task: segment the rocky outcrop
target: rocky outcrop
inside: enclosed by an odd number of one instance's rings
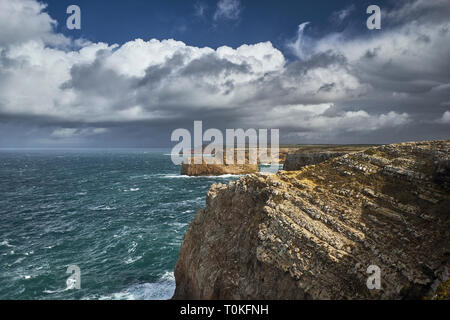
[[[181,175],[198,176],[214,176],[226,174],[234,174],[238,175],[254,173],[258,172],[258,164],[263,165],[267,165],[266,161],[260,161],[259,157],[256,157],[257,164],[249,164],[249,150],[244,148],[246,157],[245,164],[240,165],[236,164],[226,164],[225,157],[226,152],[224,152],[222,164],[208,164],[204,161],[200,161],[203,163],[195,164],[194,159],[196,153],[192,149],[192,157],[187,162],[182,164],[181,169]],[[277,163],[282,164],[284,163],[289,152],[293,152],[297,148],[285,148],[279,148],[278,157],[274,157],[270,159],[269,163]],[[237,159],[237,153],[240,148],[234,148],[235,155],[235,159]],[[258,154],[258,150],[253,148],[251,152]],[[200,150],[197,154],[201,154]]]
[[[197,212],[186,233],[175,269],[176,287],[174,298],[191,299],[393,299],[434,297],[447,279],[450,254],[450,224],[449,155],[450,141],[436,141],[386,145],[343,156],[315,165],[305,167],[299,171],[283,171],[275,175],[251,174],[227,185],[219,184],[213,185],[207,195],[205,209]],[[367,270],[370,265],[380,267],[381,289],[367,289]]]
[[[284,163],[283,170],[290,171],[301,170],[304,166],[313,165],[347,154],[367,150],[372,145],[300,145],[294,150],[288,150]]]
[[[208,156],[192,156],[183,163],[181,167],[181,175],[198,176],[214,176],[228,174],[240,175],[245,174],[255,173],[259,171],[258,164],[259,162],[257,149],[251,149],[251,150],[243,148],[233,148],[234,156],[234,163],[228,163],[226,157],[226,151],[221,152],[218,154],[212,154]],[[243,163],[239,165],[239,157],[238,152],[243,152]],[[222,159],[221,163],[216,163],[215,159]],[[278,162],[279,159],[272,159],[272,162]],[[253,156],[249,156],[251,152]]]
[[[237,175],[253,173],[258,172],[258,165],[246,164],[239,165],[237,164],[227,165],[229,164],[207,164],[204,162],[201,164],[187,163],[183,163],[181,167],[181,175],[196,176],[214,176],[228,174],[233,174]]]
[[[325,151],[321,152],[313,152],[295,153],[291,153],[287,154],[286,159],[283,166],[283,170],[290,171],[300,170],[301,168],[305,166],[314,164],[318,164],[327,160],[344,155],[347,152],[340,152]]]

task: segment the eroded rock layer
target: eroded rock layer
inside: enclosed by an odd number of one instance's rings
[[[181,175],[196,176],[215,176],[227,174],[239,175],[243,174],[254,173],[258,172],[258,164],[230,164],[232,165],[224,164],[208,164],[204,162],[201,164],[187,163],[183,163],[181,167]]]
[[[345,152],[328,152],[323,152],[299,153],[291,153],[287,154],[286,159],[283,166],[283,170],[288,171],[292,171],[299,170],[305,166],[309,165],[318,164],[327,160],[341,156],[347,153]]]
[[[381,146],[330,160],[315,166],[308,166],[299,171],[283,171],[275,175],[251,174],[227,185],[213,185],[207,195],[206,208],[197,212],[186,233],[175,270],[176,286],[174,298],[194,299],[394,299],[432,297],[441,283],[447,279],[450,254],[450,241],[449,141],[434,141]],[[366,272],[370,265],[377,265],[381,271],[381,289],[368,290],[366,283],[369,276]]]

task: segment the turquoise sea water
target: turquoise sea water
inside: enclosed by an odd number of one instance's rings
[[[175,286],[173,271],[184,234],[197,209],[204,207],[205,196],[212,183],[233,181],[238,176],[208,177],[190,177],[180,176],[180,167],[173,165],[168,154],[171,150],[143,149],[83,150],[0,150],[0,299],[166,299],[171,297]],[[66,272],[69,265],[79,266],[81,273],[81,289],[74,288],[66,281],[69,276]]]

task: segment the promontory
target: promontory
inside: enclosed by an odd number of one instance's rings
[[[282,171],[276,174],[250,174],[226,185],[214,184],[207,194],[205,208],[197,212],[186,233],[175,269],[176,285],[174,299],[410,299],[435,298],[446,294],[442,288],[448,287],[448,272],[450,253],[450,141],[429,141],[385,145],[333,158],[316,165],[310,165],[296,171]],[[380,286],[374,288],[371,284],[374,269],[379,274]]]

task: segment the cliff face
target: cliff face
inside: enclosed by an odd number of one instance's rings
[[[181,171],[181,175],[198,176],[211,176],[229,174],[245,174],[258,172],[258,165],[244,164],[240,165],[234,164],[235,165],[219,164],[205,164],[207,163],[199,164],[188,163],[186,164],[182,164]]]
[[[294,150],[288,150],[284,163],[283,170],[290,171],[301,170],[304,166],[311,165],[315,165],[328,160],[334,158],[347,154],[367,150],[372,145],[301,145]]]
[[[174,298],[194,299],[383,299],[420,298],[433,295],[446,278],[450,255],[450,193],[449,156],[450,144],[448,140],[383,146],[333,159],[315,166],[308,166],[299,171],[281,172],[275,175],[251,174],[227,185],[213,185],[207,195],[206,208],[197,212],[186,233],[175,270],[176,286]],[[365,284],[369,276],[366,272],[369,265],[377,265],[381,270],[381,289],[369,290]]]
[[[258,172],[258,164],[251,164],[249,160],[249,152],[253,152],[257,155],[258,151],[256,148],[251,151],[245,148],[245,164],[226,164],[226,152],[221,155],[223,158],[223,164],[208,164],[203,160],[198,164],[194,164],[194,157],[190,158],[187,163],[183,163],[181,167],[181,175],[198,176],[208,176],[228,174],[235,174],[239,175],[244,174],[254,173]],[[273,157],[270,162],[275,163],[283,163],[285,160],[287,155],[290,150],[289,148],[279,148],[279,155],[277,158]],[[237,153],[239,149],[235,148],[234,150],[235,154],[235,159],[237,159]],[[257,163],[261,163],[260,159],[257,156]]]

